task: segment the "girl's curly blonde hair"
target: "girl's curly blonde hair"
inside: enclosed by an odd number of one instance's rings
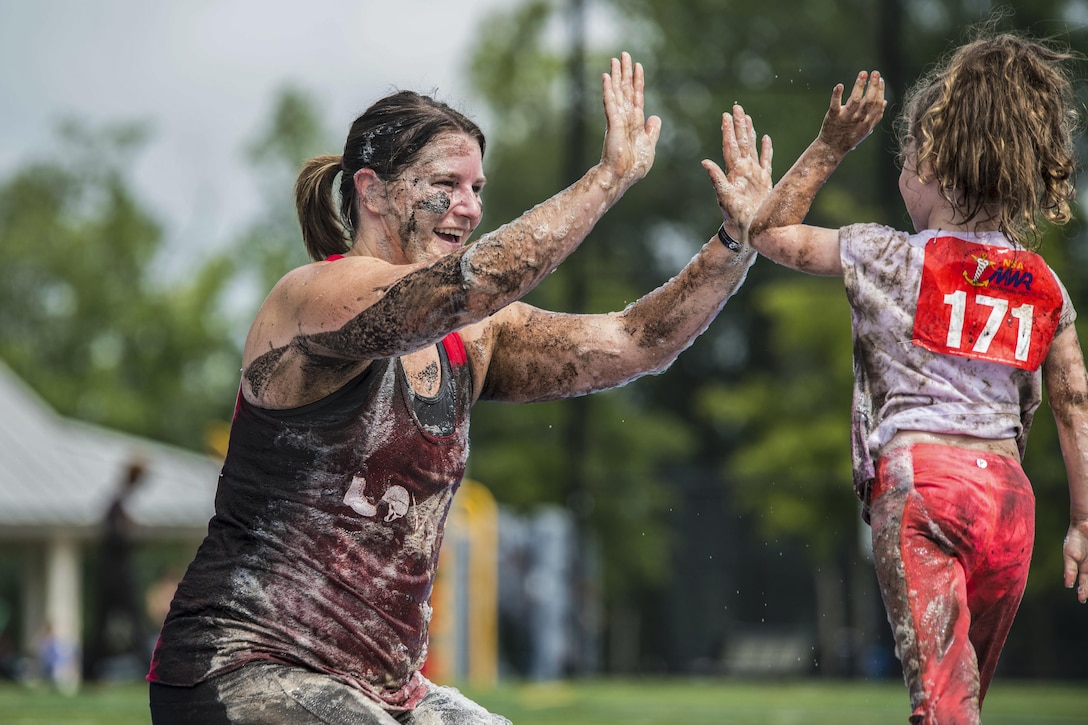
[[[1072,55],[1007,32],[964,44],[914,85],[896,122],[900,162],[913,155],[916,173],[934,175],[942,196],[964,220],[996,221],[999,230],[1023,248],[1039,247],[1039,219],[1062,225],[1070,219],[1070,203],[1074,196],[1075,159],[1072,139],[1079,120],[1073,105],[1073,89],[1065,65]]]

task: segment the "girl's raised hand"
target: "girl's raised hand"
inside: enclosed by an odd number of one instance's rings
[[[824,118],[819,136],[820,140],[844,154],[854,148],[871,133],[882,118],[887,102],[884,97],[886,84],[878,71],[867,72],[861,71],[858,75],[851,92],[845,104],[841,103],[845,85],[839,83],[833,90],[829,108]]]

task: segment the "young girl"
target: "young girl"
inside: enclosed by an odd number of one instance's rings
[[[1040,403],[1044,378],[1066,465],[1071,501],[1071,522],[1064,549],[1066,587],[1076,586],[1080,602],[1088,601],[1088,376],[1073,324],[1075,313],[1062,283],[1038,254],[1039,222],[1066,223],[1073,190],[1071,87],[1062,66],[1069,56],[1007,33],[965,45],[916,85],[905,101],[900,124],[901,194],[916,232],[912,234],[870,223],[829,230],[802,224],[816,193],[847,153],[873,131],[886,106],[880,73],[860,73],[844,105],[842,83],[835,88],[818,136],[766,199],[749,229],[752,246],[777,263],[812,274],[842,276],[851,307],[856,380],[852,432],[855,486],[872,530],[875,568],[913,707],[911,724],[979,723],[981,705],[1025,588],[1034,534],[1034,494],[1020,464],[1033,415]]]

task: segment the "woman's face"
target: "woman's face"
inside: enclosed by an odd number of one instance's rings
[[[406,262],[426,262],[453,252],[465,245],[482,218],[481,192],[486,181],[482,169],[482,153],[476,140],[467,134],[459,132],[447,132],[438,135],[423,149],[416,161],[388,184],[389,205],[384,216],[387,233],[400,244]]]

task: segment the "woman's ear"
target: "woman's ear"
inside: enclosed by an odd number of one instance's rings
[[[383,213],[385,209],[386,188],[385,183],[374,170],[367,168],[361,168],[353,175],[353,182],[356,195],[359,204],[372,213],[377,214]]]

